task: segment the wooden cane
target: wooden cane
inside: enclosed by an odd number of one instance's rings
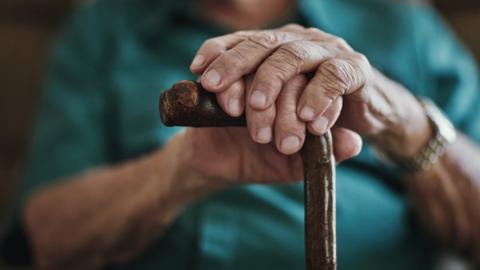
[[[308,133],[302,151],[302,155],[304,166],[305,222],[306,270],[336,270],[335,193],[335,160],[333,154],[332,139],[329,131],[325,135],[318,137]],[[232,117],[225,113],[216,100],[216,96],[204,90],[199,83],[191,81],[180,81],[161,94],[159,105],[161,120],[166,126],[210,127],[246,126],[245,116]]]

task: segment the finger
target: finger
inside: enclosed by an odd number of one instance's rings
[[[235,82],[226,90],[218,94],[217,95],[217,100],[219,104],[223,109],[226,112],[231,116],[236,117],[240,116],[244,110],[244,102],[245,84],[244,79],[241,78]]]
[[[296,111],[297,101],[307,82],[307,78],[302,75],[298,75],[288,82],[282,90],[276,103],[276,107],[277,109],[274,127],[275,143],[278,150],[282,153],[288,155],[293,154],[300,150],[304,143],[306,130],[305,123],[299,119]]]
[[[265,144],[271,142],[273,135],[272,128],[276,113],[276,106],[272,106],[262,111],[253,110],[252,108],[248,107],[245,108],[246,112],[247,127],[253,140],[258,143]]]
[[[299,101],[298,108],[298,114],[303,121],[311,121],[317,118],[326,111],[329,105],[340,96],[352,94],[361,89],[365,86],[371,71],[368,61],[363,56],[357,57],[357,53],[353,53],[351,57],[338,58],[334,58],[327,60],[320,65],[315,75],[306,87]]]
[[[357,156],[360,152],[362,148],[362,138],[356,133],[348,129],[338,127],[334,127],[331,131],[332,131],[332,138],[334,151],[334,155],[336,159],[337,163],[339,163],[347,159]]]
[[[201,75],[206,68],[212,62],[220,55],[229,49],[233,47],[244,39],[247,32],[244,34],[237,34],[239,33],[230,34],[206,40],[199,49],[194,57],[190,67],[191,71],[195,74]]]
[[[352,130],[364,136],[380,133],[384,128],[385,124],[382,119],[378,118],[378,115],[387,115],[391,114],[392,109],[390,104],[385,100],[383,96],[373,95],[367,98],[371,100],[363,99],[363,101],[356,98],[349,98],[352,96],[345,96],[342,112],[335,124],[338,126],[344,127]],[[376,104],[375,110],[371,110],[367,104]],[[368,91],[369,87],[368,86],[361,91]]]
[[[218,92],[228,88],[230,84],[247,74],[253,72],[263,60],[282,44],[301,37],[293,33],[277,31],[262,31],[251,35],[230,49],[218,56],[206,69],[201,78],[201,83],[206,89],[214,92]]]
[[[325,113],[318,117],[313,121],[308,123],[308,130],[313,134],[317,135],[321,135],[327,132],[327,130],[331,128],[336,122],[342,110],[343,102],[343,98],[340,96],[334,101],[332,103],[327,109]]]
[[[264,109],[272,105],[275,101],[280,91],[286,83],[298,74],[311,71],[316,68],[320,64],[336,55],[337,49],[333,48],[329,45],[310,41],[296,41],[282,45],[270,56],[262,63],[256,72],[252,85],[248,91],[248,104],[254,108],[259,110]]]

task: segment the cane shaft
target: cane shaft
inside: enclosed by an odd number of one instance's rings
[[[330,133],[317,137],[308,133],[305,144],[302,150],[304,166],[305,221],[306,270],[332,270],[336,269],[336,237],[335,180],[335,163],[332,151],[332,140]]]

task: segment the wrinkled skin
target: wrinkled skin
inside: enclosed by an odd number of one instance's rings
[[[217,179],[224,184],[239,183],[264,183],[287,182],[303,179],[303,167],[301,157],[299,153],[288,155],[279,152],[273,143],[259,144],[252,140],[246,128],[189,128],[185,133],[180,135],[183,139],[181,154],[182,164],[186,164],[210,179]],[[334,141],[339,143],[335,147],[335,154],[339,162],[357,154],[361,147],[362,140],[355,132],[339,127],[332,130]],[[281,95],[289,95],[281,98],[281,102],[290,102],[284,107],[294,109],[294,102],[308,82],[305,76],[299,75],[287,83]],[[340,144],[346,140],[352,140],[353,144]],[[295,112],[289,115],[295,117]]]
[[[217,94],[218,102],[229,115],[236,116],[246,113],[248,132],[241,129],[187,129],[183,158],[185,164],[209,176],[224,178],[228,182],[268,182],[297,180],[302,178],[301,160],[298,152],[304,144],[306,131],[319,135],[332,128],[334,139],[334,152],[338,162],[350,158],[359,153],[362,143],[360,136],[372,136],[388,129],[385,119],[392,115],[404,115],[405,120],[412,116],[405,108],[419,115],[417,119],[422,119],[422,113],[414,97],[405,89],[389,93],[390,98],[385,98],[385,91],[379,91],[377,85],[386,85],[388,89],[393,83],[371,67],[366,57],[355,51],[342,39],[313,28],[307,28],[297,25],[288,25],[277,29],[257,31],[241,31],[207,40],[199,49],[191,64],[191,71],[199,75],[204,88]],[[389,99],[400,99],[402,106],[391,106]],[[401,129],[409,130],[408,125]]]

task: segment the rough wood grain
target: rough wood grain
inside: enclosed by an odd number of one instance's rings
[[[332,270],[336,269],[336,230],[335,187],[335,163],[332,151],[332,139],[330,133],[319,137],[308,134],[302,151],[305,175],[304,181],[305,201],[305,227],[306,266],[308,270]]]

